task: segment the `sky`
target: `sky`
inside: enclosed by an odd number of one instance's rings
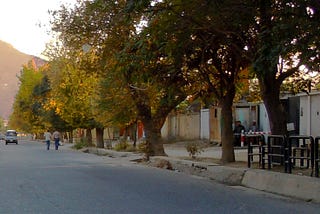
[[[69,4],[74,5],[76,2],[76,0],[2,0],[0,3],[0,40],[1,40],[10,44],[20,51],[24,53],[32,55],[41,57],[41,53],[44,51],[46,42],[49,42],[51,37],[48,35],[50,15],[48,14],[48,10],[54,10],[59,9],[61,4]],[[42,27],[38,26],[41,25]]]

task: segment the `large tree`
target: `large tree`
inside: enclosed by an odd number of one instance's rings
[[[43,129],[43,125],[41,121],[40,115],[38,113],[38,105],[35,105],[36,101],[36,97],[34,95],[34,89],[36,85],[40,84],[43,76],[42,68],[38,69],[30,60],[28,64],[24,65],[18,78],[19,78],[20,86],[13,105],[13,112],[10,117],[9,124],[10,127],[23,131],[31,133],[37,133]]]
[[[93,112],[93,99],[98,83],[98,79],[95,73],[87,72],[80,67],[81,59],[76,57],[75,58],[75,52],[73,55],[69,54],[69,58],[61,57],[50,62],[50,69],[48,69],[48,76],[50,81],[51,93],[50,99],[47,103],[47,109],[53,109],[58,116],[65,121],[72,127],[77,128],[82,128],[87,129],[88,144],[91,145],[92,141],[91,134],[91,129],[99,127],[94,119]]]
[[[157,43],[152,43],[151,37],[138,27],[144,17],[144,13],[134,12],[127,13],[128,5],[126,1],[109,2],[96,0],[92,2],[87,1],[79,5],[72,10],[62,10],[54,13],[57,18],[54,24],[53,30],[60,32],[60,38],[64,45],[73,49],[73,50],[82,46],[78,44],[88,43],[97,54],[100,67],[101,75],[104,78],[102,86],[104,89],[104,99],[111,103],[118,103],[113,110],[117,110],[116,115],[119,115],[125,107],[131,107],[122,115],[128,115],[127,112],[132,112],[134,117],[127,117],[127,119],[136,118],[140,119],[144,124],[147,144],[148,146],[147,155],[155,155],[164,154],[160,131],[168,113],[178,104],[186,98],[186,93],[184,92],[185,80],[182,75],[170,75],[176,69],[181,69],[181,66],[177,66],[172,63],[166,53],[161,48],[161,44]],[[167,35],[166,39],[174,39]],[[114,97],[118,99],[116,102],[113,101]]]
[[[302,1],[304,0],[286,1],[260,0],[256,1],[257,13],[256,17],[257,27],[254,29],[257,34],[256,43],[250,47],[255,54],[253,63],[255,71],[259,80],[261,95],[267,110],[270,122],[271,130],[273,134],[286,134],[286,115],[280,101],[280,88],[283,82],[290,77],[300,72],[301,66],[305,66],[311,71],[319,71],[319,39],[320,35],[319,14],[320,5],[319,1]]]
[[[233,148],[232,115],[232,106],[241,75],[241,71],[251,64],[248,56],[248,52],[246,48],[252,35],[250,31],[254,22],[252,14],[254,12],[253,7],[249,7],[246,1],[194,1],[168,0],[156,3],[152,8],[142,1],[136,1],[137,9],[144,5],[144,11],[152,11],[146,15],[150,19],[146,28],[147,34],[150,38],[148,42],[150,46],[158,44],[164,54],[176,67],[169,73],[173,76],[182,76],[187,80],[183,83],[188,84],[188,89],[189,95],[198,96],[205,98],[210,97],[212,104],[217,103],[222,109],[222,147],[223,151],[221,160],[224,162],[230,162],[235,161]],[[154,53],[156,50],[149,49]]]

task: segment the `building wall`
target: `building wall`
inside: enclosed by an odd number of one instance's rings
[[[320,136],[320,94],[318,93],[314,93],[309,95],[304,94],[300,96],[300,125],[299,134],[302,135],[310,135],[314,137],[319,136]]]
[[[169,115],[162,129],[162,135],[164,138],[185,139],[199,139],[210,140],[210,142],[214,142],[221,143],[221,109],[214,107],[209,109],[202,109],[200,113],[187,114]],[[298,130],[300,135],[312,135],[313,137],[320,136],[320,91],[309,95],[303,94],[297,95],[299,102],[296,102],[299,107],[299,112],[294,112],[299,118],[298,127],[293,127]],[[234,121],[241,120],[246,126],[248,132],[250,128],[249,124],[254,120],[257,122],[258,130],[266,133],[270,133],[270,127],[268,115],[265,107],[263,103],[258,104],[249,104],[246,106],[242,105],[241,107],[235,106],[234,113]]]
[[[311,135],[315,137],[318,136],[320,136],[320,94],[319,94],[311,97]]]
[[[200,132],[201,132],[200,137],[201,139],[205,139],[209,140],[210,138],[210,114],[209,116],[210,110],[208,109],[201,109],[200,115],[201,117],[201,123],[200,121],[201,125]]]
[[[299,134],[302,135],[308,135],[310,134],[308,130],[308,119],[309,115],[308,102],[308,98],[307,96],[303,96],[301,97],[300,98],[300,121]]]
[[[184,114],[172,114],[168,116],[166,121],[164,125],[161,130],[162,137],[165,139],[182,139],[189,140],[200,139],[200,114],[201,113],[197,112],[196,113]]]
[[[259,118],[258,127],[260,131],[267,132],[267,133],[270,132],[271,129],[270,128],[269,120],[267,112],[264,104],[262,103],[260,104],[259,105]]]
[[[234,114],[235,120],[233,121],[240,121],[241,123],[245,128],[245,130],[249,130],[250,124],[251,123],[250,120],[250,110],[249,106],[242,106],[240,107],[236,107],[234,111],[235,116]]]
[[[214,142],[220,144],[221,142],[221,108],[215,107],[211,108],[210,109],[209,121],[210,129],[210,142]]]
[[[161,131],[162,137],[165,139],[179,139],[192,140],[196,139],[209,140],[210,142],[221,143],[221,109],[217,107],[215,107],[208,109],[202,109],[200,113],[184,114],[172,114],[168,116],[164,125]],[[265,108],[263,104],[255,105],[250,105],[238,107],[235,107],[234,113],[235,115],[234,121],[239,120],[243,121],[248,131],[250,128],[250,124],[256,120],[259,131],[269,132],[270,128],[267,114]]]

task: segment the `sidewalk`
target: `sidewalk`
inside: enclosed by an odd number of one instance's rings
[[[212,162],[204,161],[198,161],[204,159],[213,159],[220,160],[222,151],[220,147],[208,147],[198,156],[199,160],[191,160],[185,146],[178,146],[174,144],[164,145],[164,146],[167,157],[162,156],[152,157],[147,165],[159,167],[159,162],[162,169],[169,165],[175,170],[185,173],[201,176],[229,185],[242,186],[268,192],[312,202],[320,203],[320,178],[276,172],[266,170],[247,168],[247,149],[235,149],[235,155],[236,163],[227,166],[219,164],[217,161]],[[131,162],[141,159],[143,156],[140,154],[128,152],[117,152],[112,150],[93,148],[87,148],[84,152],[94,153],[100,155],[105,155],[114,158],[114,161]]]

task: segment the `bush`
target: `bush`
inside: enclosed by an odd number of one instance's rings
[[[81,139],[80,141],[75,142],[75,146],[74,144],[73,148],[79,150],[83,148],[88,147],[88,144],[86,140],[85,139]]]
[[[126,151],[130,146],[128,142],[125,140],[123,140],[121,141],[114,146],[114,150],[119,151]]]
[[[203,150],[199,144],[195,143],[189,143],[185,146],[188,152],[190,157],[195,158],[196,158],[196,155],[202,154],[200,153],[204,151]]]

